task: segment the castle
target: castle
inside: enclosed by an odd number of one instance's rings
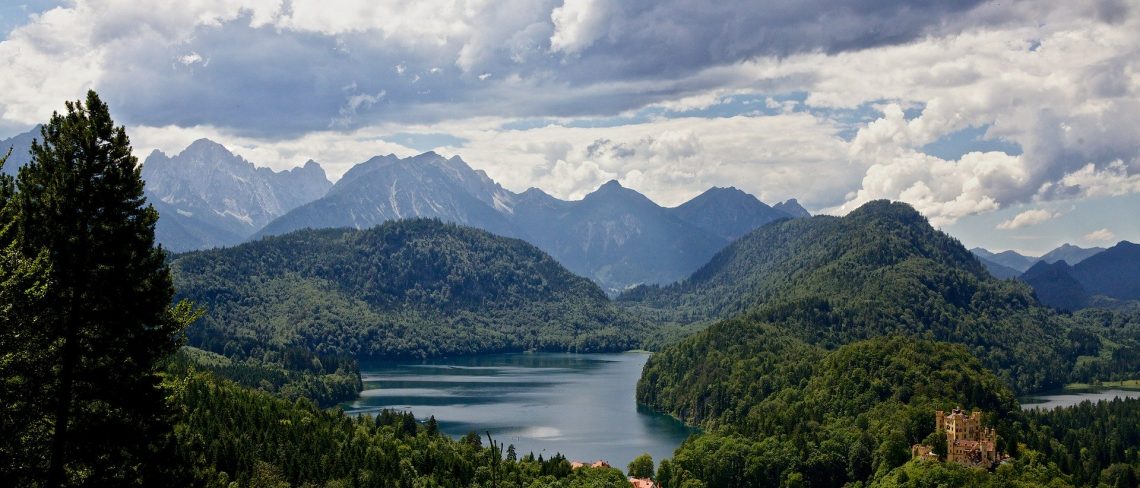
[[[996,432],[991,428],[982,428],[981,412],[976,410],[967,416],[961,408],[956,408],[949,413],[935,411],[936,432],[945,432],[947,444],[946,460],[958,464],[989,469],[1002,460],[996,449]],[[912,447],[912,457],[927,460],[938,460],[931,446],[917,444]]]

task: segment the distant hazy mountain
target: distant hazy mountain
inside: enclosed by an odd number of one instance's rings
[[[682,220],[729,241],[733,240],[756,228],[781,218],[802,217],[801,211],[807,213],[792,200],[780,204],[784,210],[779,210],[765,204],[752,195],[732,187],[727,188],[713,187],[689,201],[673,209],[672,213]]]
[[[994,253],[983,248],[977,247],[971,250],[995,277],[1002,278],[1015,277],[1026,271],[1040,261],[1052,264],[1061,261],[1067,262],[1070,266],[1074,266],[1084,260],[1103,251],[1101,247],[1083,248],[1066,243],[1040,257],[1026,256],[1011,250],[998,253]],[[1010,275],[1008,270],[1013,270],[1014,274]]]
[[[155,150],[145,161],[142,172],[149,201],[157,207],[161,217],[155,233],[157,240],[171,250],[182,251],[240,243],[272,220],[301,205],[324,195],[331,185],[320,166],[311,160],[299,168],[278,172],[265,168],[260,168],[232,153],[221,145],[207,139],[199,139],[173,158]]]
[[[1067,310],[1075,310],[1089,305],[1091,299],[1096,296],[1117,300],[1140,300],[1140,245],[1123,240],[1113,247],[1093,255],[1071,267],[1063,260],[1052,264],[1040,262],[1021,276],[1021,280],[1033,287],[1041,302],[1050,306]]]
[[[1059,309],[1071,311],[1085,307],[1089,298],[1088,293],[1082,285],[1073,275],[1073,269],[1065,261],[1061,260],[1053,263],[1039,261],[1022,275],[1020,279],[1032,287],[1041,303]]]
[[[997,263],[986,258],[984,258],[975,254],[976,256],[989,273],[995,277],[1001,279],[1015,278],[1021,275],[1022,273],[1012,268]]]
[[[1005,267],[1011,268],[1019,272],[1024,272],[1040,259],[1039,258],[1023,255],[1011,250],[1004,251],[999,253],[994,253],[983,248],[977,247],[969,250],[978,257]]]
[[[1049,263],[1054,263],[1060,261],[1064,261],[1071,266],[1075,266],[1082,261],[1105,250],[1105,248],[1097,247],[1083,248],[1066,243],[1040,257],[1040,260]]]
[[[715,188],[676,208],[663,208],[642,195],[611,180],[579,201],[563,201],[534,188],[518,194],[505,189],[482,172],[471,168],[459,157],[445,158],[431,151],[411,158],[399,158],[393,155],[375,157],[354,167],[321,198],[297,208],[265,226],[257,236],[277,235],[305,228],[347,227],[361,229],[402,218],[435,218],[526,240],[548,253],[573,272],[590,278],[612,292],[640,283],[670,283],[692,272],[731,240],[763,224],[794,216],[766,205],[740,190]],[[806,211],[792,200],[783,207],[799,216]]]
[[[27,132],[0,141],[0,157],[3,157],[11,148],[11,153],[3,167],[2,172],[13,176],[17,174],[18,169],[30,161],[30,151],[32,140],[40,138],[40,132],[41,126],[38,125]]]
[[[1140,244],[1122,241],[1116,245],[1084,260],[1072,268],[1073,275],[1092,295],[1102,295],[1120,300],[1140,300]]]
[[[516,221],[523,237],[553,255],[570,270],[589,277],[614,291],[638,283],[665,283],[674,281],[696,269],[727,243],[727,239],[682,220],[669,209],[661,207],[636,191],[622,187],[617,181],[610,181],[578,201],[552,205],[552,213],[519,207]]]
[[[780,202],[773,206],[774,209],[781,211],[795,218],[804,218],[811,217],[811,215],[807,210],[802,207],[796,199],[792,198],[784,202]]]
[[[306,228],[346,227],[360,229],[370,228],[390,220],[410,218],[434,218],[480,228],[504,235],[515,235],[507,219],[511,212],[514,195],[494,182],[484,172],[473,170],[458,157],[445,158],[432,151],[414,157],[401,159],[393,155],[375,157],[352,168],[330,189],[324,197],[302,206],[275,220],[258,232],[259,236],[276,235]]]

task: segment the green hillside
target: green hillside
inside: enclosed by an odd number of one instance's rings
[[[422,423],[407,412],[384,411],[376,415],[349,416],[338,410],[322,410],[307,401],[288,402],[202,373],[189,373],[183,370],[169,373],[164,386],[174,407],[176,459],[166,459],[167,469],[177,472],[178,486],[225,487],[238,486],[269,487],[412,487],[544,486],[572,488],[611,486],[625,478],[618,469],[606,468],[571,470],[570,461],[558,454],[543,459],[531,453],[514,453],[514,445],[506,446],[473,433],[458,441],[440,433],[433,417]]]
[[[923,217],[906,204],[878,201],[867,204],[844,217],[817,217],[775,223],[748,234],[716,256],[710,263],[684,282],[666,287],[641,287],[619,298],[626,307],[677,322],[708,320],[744,313],[750,319],[712,327],[710,334],[732,334],[757,322],[773,323],[795,337],[828,349],[862,339],[899,334],[963,344],[1017,392],[1036,391],[1063,385],[1079,353],[1065,337],[1069,322],[1037,304],[1030,288],[1020,283],[993,279],[975,257],[956,240],[932,228]]]
[[[523,241],[495,236],[486,232],[431,220],[394,221],[369,230],[306,230],[228,248],[187,253],[173,257],[171,267],[179,298],[189,299],[205,310],[205,316],[187,330],[189,345],[232,358],[241,366],[241,377],[250,378],[249,386],[263,385],[259,377],[269,378],[272,392],[299,381],[312,385],[300,390],[324,403],[347,397],[331,393],[343,390],[343,372],[355,367],[354,359],[416,358],[523,350],[576,351],[580,352],[626,350],[639,346],[648,326],[612,304],[594,283],[570,273],[547,255]],[[311,378],[286,378],[270,370],[281,369],[296,371],[311,370]]]
[[[1114,469],[1123,473],[1135,468],[1131,452],[1140,442],[1131,430],[1103,430],[1106,442],[1092,450],[1073,450],[1072,435],[1088,441],[1087,422],[1071,425],[1076,434],[1050,430],[1048,415],[1027,419],[1014,399],[1015,392],[1050,390],[1074,379],[1124,377],[1140,371],[1135,318],[1122,311],[1063,315],[1039,305],[1028,285],[992,278],[972,255],[955,240],[933,229],[917,212],[902,203],[872,202],[842,218],[824,217],[780,222],[747,234],[686,281],[667,287],[642,287],[620,297],[625,306],[674,322],[717,320],[702,331],[666,347],[649,359],[637,388],[638,401],[707,430],[679,447],[672,462],[661,467],[665,488],[699,480],[705,486],[909,486],[1071,486],[1109,477],[1111,463],[1133,463]],[[1012,462],[988,474],[940,464],[910,462],[910,446],[928,440],[934,428],[933,411],[956,406],[985,411],[987,423],[999,429],[998,449],[1015,456]]]
[[[839,486],[883,480],[910,460],[910,445],[926,441],[934,431],[934,411],[964,406],[985,411],[988,424],[999,426],[999,433],[1016,433],[1004,419],[1017,415],[1017,404],[1010,390],[961,345],[899,337],[885,337],[852,343],[829,352],[768,329],[762,336],[771,344],[738,356],[748,345],[723,354],[719,351],[698,352],[680,345],[652,358],[638,387],[638,399],[664,411],[683,416],[706,427],[706,431],[685,441],[671,461],[663,462],[658,477],[666,487],[682,486],[686,480],[699,480],[707,487]],[[1059,477],[1038,463],[1019,467],[1007,478],[1030,483]],[[999,449],[1017,454],[1016,444],[999,437]],[[712,333],[702,333],[690,343],[714,341]],[[654,396],[651,391],[665,391],[671,394]]]

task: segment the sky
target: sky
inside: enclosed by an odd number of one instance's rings
[[[1140,241],[1140,4],[1132,0],[846,0],[697,1],[693,0],[191,0],[152,2],[131,0],[15,1],[0,4],[0,138],[26,131],[90,89],[98,91],[127,130],[140,160],[156,149],[174,155],[198,138],[209,137],[258,165],[282,170],[316,159],[335,181],[352,165],[379,154],[413,155],[428,150],[460,157],[515,192],[536,186],[559,198],[578,199],[611,178],[671,207],[713,186],[735,186],[771,203],[795,197],[812,212],[842,215],[870,200],[885,198],[910,203],[933,223],[968,245],[1040,255],[1061,243],[1107,246],[1122,240]]]

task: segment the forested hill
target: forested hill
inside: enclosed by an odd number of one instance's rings
[[[674,319],[681,321],[726,318],[771,300],[816,294],[813,290],[851,295],[864,293],[864,284],[873,284],[881,270],[896,269],[919,260],[944,270],[953,269],[975,280],[985,279],[986,274],[980,262],[953,238],[933,229],[917,211],[905,204],[875,200],[842,217],[818,216],[806,219],[787,220],[762,227],[742,237],[717,254],[706,264],[684,281],[668,286],[641,286],[627,292],[618,298],[627,304],[675,312]]]
[[[657,473],[662,486],[673,487],[698,479],[707,487],[759,486],[1043,486],[1093,485],[1138,442],[1131,430],[1105,430],[1096,448],[1068,450],[1053,439],[1095,438],[1091,431],[1061,433],[1027,422],[1013,399],[1014,393],[1052,389],[1070,381],[1134,377],[1140,369],[1140,347],[1134,321],[1119,311],[1062,315],[1040,306],[1026,284],[991,278],[978,261],[955,240],[931,228],[919,214],[906,205],[874,201],[842,218],[823,217],[775,223],[745,236],[684,283],[664,288],[643,288],[622,297],[630,307],[656,308],[677,320],[736,314],[655,353],[647,362],[637,388],[637,401],[705,428],[705,432],[687,441]],[[1015,460],[991,473],[948,464],[910,462],[910,445],[933,442],[933,411],[954,406],[981,409],[999,434],[998,447]]]
[[[991,278],[975,257],[954,239],[932,228],[922,216],[905,204],[880,201],[868,203],[844,217],[818,217],[776,223],[748,234],[717,256],[685,282],[664,288],[643,287],[621,297],[630,308],[652,309],[677,321],[711,319],[746,312],[749,320],[735,326],[714,325],[708,334],[723,335],[716,342],[730,344],[737,329],[758,322],[770,323],[807,342],[831,348],[854,341],[886,335],[901,334],[963,344],[1017,392],[1026,392],[1058,387],[1069,379],[1078,355],[1101,356],[1101,342],[1094,332],[1084,341],[1071,338],[1072,321],[1039,305],[1027,285]]]
[[[529,349],[582,351],[621,350],[637,346],[646,326],[609,302],[598,286],[567,271],[549,256],[523,241],[495,236],[484,231],[423,219],[390,222],[368,230],[306,230],[223,249],[194,252],[173,257],[171,265],[178,294],[205,308],[206,316],[188,330],[191,345],[230,356],[255,354],[259,349],[283,350],[294,346],[321,354],[376,358],[421,357]]]

